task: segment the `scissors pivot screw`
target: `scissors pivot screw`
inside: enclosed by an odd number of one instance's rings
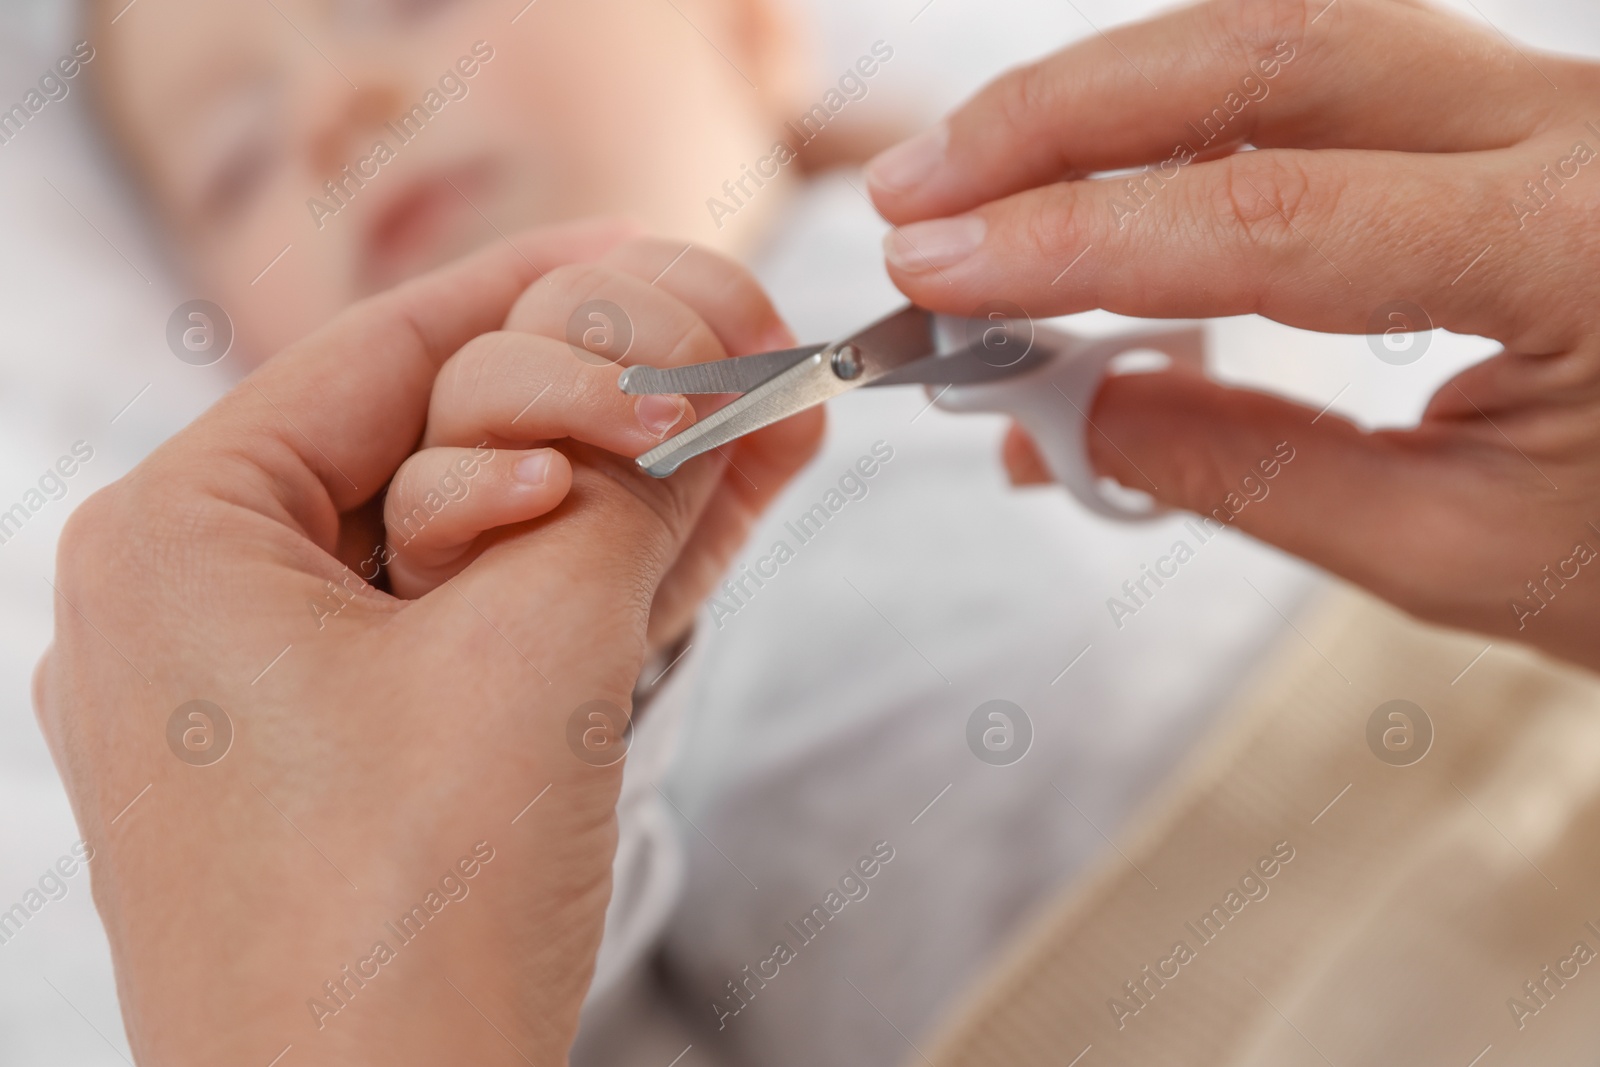
[[[858,349],[853,345],[845,344],[833,353],[831,361],[832,369],[839,378],[847,381],[852,380],[860,375],[863,368]]]

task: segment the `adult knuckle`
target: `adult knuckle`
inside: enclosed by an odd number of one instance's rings
[[[115,532],[120,523],[117,517],[120,499],[126,492],[117,483],[94,493],[75,509],[66,521],[58,540],[57,553],[57,578],[60,585],[73,589],[92,590],[101,584],[98,579],[102,574],[107,556],[118,540]]]
[[[1076,193],[1077,186],[1063,183],[1049,189],[1044,195],[1025,197],[1019,221],[1025,250],[1036,264],[1053,264],[1064,255],[1075,255],[1091,240],[1086,233],[1087,205]]]
[[[1317,185],[1304,166],[1290,154],[1275,153],[1244,153],[1225,162],[1219,172],[1219,180],[1212,191],[1211,214],[1221,228],[1241,237],[1251,245],[1264,248],[1277,247],[1315,228],[1315,222],[1328,210],[1321,200],[1331,191]]]
[[[1026,129],[1037,123],[1040,115],[1049,114],[1054,105],[1057,79],[1055,69],[1045,63],[1037,62],[1024,65],[1010,70],[994,83],[989,93],[992,107],[985,109],[991,118],[997,118],[1004,127],[1011,129]]]
[[[204,499],[163,479],[159,470],[139,470],[88,497],[69,517],[58,540],[56,587],[71,608],[58,614],[58,621],[82,614],[104,628],[127,624],[141,613],[136,605],[149,605],[168,596],[178,583],[167,579],[173,574],[192,575],[199,572],[207,554],[217,542],[217,510],[205,506]]]
[[[1324,5],[1315,0],[1212,0],[1210,7],[1215,35],[1215,46],[1222,58],[1246,62],[1273,48],[1281,42],[1297,42],[1302,40],[1310,23],[1320,12]]]

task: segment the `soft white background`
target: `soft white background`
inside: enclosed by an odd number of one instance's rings
[[[45,508],[0,553],[0,910],[17,901],[77,838],[71,814],[33,720],[28,689],[32,666],[48,641],[53,545],[62,521],[90,492],[124,474],[147,452],[206,406],[232,379],[228,362],[204,369],[180,364],[164,345],[165,323],[174,306],[193,295],[174,278],[165,257],[93,136],[81,91],[49,105],[14,143],[0,147],[0,511],[14,503],[75,440],[89,441],[96,456],[71,482],[68,497]],[[893,41],[898,55],[869,106],[915,106],[931,118],[1003,68],[1111,24],[1140,16],[1159,5],[1086,0],[935,0],[893,0],[869,6],[846,0],[812,0],[821,30],[824,74],[842,70],[876,37]],[[0,952],[0,1067],[16,1064],[111,1065],[126,1059],[109,960],[82,873],[65,899],[51,904]],[[1399,371],[1376,363],[1361,338],[1313,338],[1257,321],[1235,321],[1216,329],[1224,372],[1267,382],[1319,405],[1352,382],[1336,407],[1371,424],[1404,422],[1414,417],[1433,382],[1485,348],[1471,339],[1437,339],[1438,357]],[[0,102],[12,103],[72,41],[69,5],[7,0],[0,8]],[[1480,0],[1461,9],[1539,47],[1600,52],[1600,7],[1575,0]]]

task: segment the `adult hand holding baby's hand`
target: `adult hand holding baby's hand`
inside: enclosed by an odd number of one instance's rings
[[[1183,372],[1113,377],[1101,388],[1088,445],[1099,470],[1176,506],[1209,513],[1284,440],[1298,451],[1293,471],[1275,484],[1272,503],[1245,509],[1238,526],[1363,585],[1424,618],[1512,636],[1600,668],[1600,443],[1600,347],[1593,320],[1600,301],[1600,66],[1528,51],[1454,16],[1391,0],[1217,0],[1096,36],[995,81],[938,127],[880,157],[868,170],[875,202],[897,229],[886,244],[894,281],[920,305],[960,315],[1001,297],[1040,317],[1100,307],[1142,317],[1206,317],[1256,313],[1311,330],[1374,334],[1435,326],[1498,339],[1507,351],[1441,388],[1416,431],[1365,434],[1336,416]],[[1042,469],[1015,433],[1007,448],[1013,472]],[[1098,181],[1084,175],[1138,167],[1139,172]]]
[[[567,318],[590,293],[629,290],[644,357],[685,362],[767,347],[783,328],[738,268],[697,252],[648,292],[627,280],[657,248],[629,243],[617,227],[581,226],[537,233],[361,304],[266,365],[119,483],[89,500],[68,524],[58,562],[57,639],[35,678],[41,720],[93,854],[93,889],[111,941],[130,1041],[141,1063],[269,1063],[293,1045],[286,1063],[565,1063],[607,906],[620,765],[600,766],[580,736],[598,726],[582,709],[626,708],[644,653],[652,603],[690,538],[737,527],[749,495],[731,502],[715,456],[661,482],[640,475],[628,460],[579,444],[548,460],[567,498],[535,526],[505,526],[420,599],[400,600],[346,579],[381,543],[380,494],[428,428],[438,448],[454,439],[434,385],[440,366],[475,338],[508,325],[531,336],[563,336]],[[767,493],[806,459],[816,423],[762,470]],[[611,256],[613,268],[558,266]],[[487,358],[482,372],[516,368]]]
[[[691,423],[697,414],[685,396],[625,396],[617,384],[623,364],[664,365],[726,357],[726,338],[737,337],[763,351],[793,346],[794,340],[749,272],[713,254],[665,240],[637,239],[620,243],[595,262],[552,270],[517,302],[501,331],[476,337],[446,362],[435,384],[422,450],[402,464],[385,504],[390,580],[398,596],[419,596],[467,565],[499,536],[493,528],[542,515],[562,501],[572,478],[571,456],[625,472],[624,481],[637,479],[635,467],[618,458],[638,455]],[[658,590],[649,625],[650,650],[659,653],[683,632],[763,509],[817,448],[823,413],[814,408],[728,445],[712,462],[720,466],[719,485],[697,518],[693,533]],[[460,506],[431,518],[426,499],[459,472],[483,467]],[[574,354],[592,332],[597,338],[592,351]],[[531,447],[564,439],[563,451]],[[500,462],[486,448],[511,451]],[[539,481],[531,486],[525,472],[531,467]]]

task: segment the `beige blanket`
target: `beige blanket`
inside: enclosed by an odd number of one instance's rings
[[[1292,1066],[1590,1064],[1600,1063],[1600,680],[1513,646],[1484,639],[1422,626],[1362,594],[1340,589],[1303,620],[1249,686],[1208,745],[1091,877],[1045,908],[936,1039],[907,1061],[944,1067],[1163,1065]]]

